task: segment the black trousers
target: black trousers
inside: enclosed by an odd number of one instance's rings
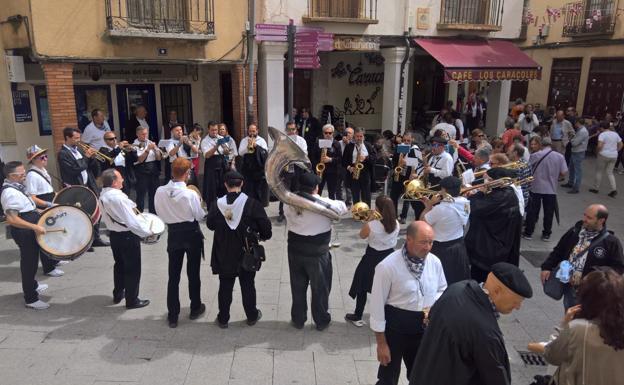
[[[338,169],[337,184],[336,195],[336,199],[343,200],[343,187],[345,193],[344,197],[346,203],[351,204],[352,195],[348,179],[348,174],[347,170],[343,167],[339,166]]]
[[[298,179],[301,171],[298,171],[298,167],[295,166],[295,170],[293,173],[287,172],[282,173],[281,177],[284,181],[284,184],[289,187],[289,191],[293,192],[297,191],[298,187]],[[283,215],[283,202],[280,201],[279,206],[279,215]]]
[[[39,258],[41,262],[43,273],[46,274],[52,271],[56,268],[58,261],[53,260],[46,255],[45,253],[41,252],[39,254]]]
[[[143,213],[145,206],[145,193],[148,197],[149,212],[156,214],[154,202],[154,198],[156,190],[160,186],[159,176],[155,174],[140,173],[136,173],[136,177],[137,181],[136,186],[136,197],[137,209]]]
[[[230,316],[230,307],[232,302],[233,286],[238,275],[241,290],[243,307],[248,320],[253,321],[257,320],[258,316],[258,310],[256,306],[255,272],[249,272],[241,269],[237,275],[228,275],[220,274],[219,279],[218,304],[219,308],[218,319],[220,323],[225,323],[229,322]]]
[[[263,179],[255,180],[254,178],[245,176],[244,182],[242,190],[248,196],[257,200],[265,207],[267,207],[269,203],[268,186],[266,179],[262,178]]]
[[[110,242],[114,260],[114,266],[113,270],[114,276],[114,282],[113,297],[120,296],[125,290],[125,297],[126,305],[132,305],[137,302],[139,294],[139,287],[141,271],[141,253],[140,238],[131,232],[120,232],[110,231]]]
[[[367,171],[363,171],[357,180],[353,179],[351,174],[349,174],[350,182],[352,193],[353,203],[362,202],[366,203],[370,208],[371,204],[371,179],[370,175]]]
[[[474,264],[472,264],[470,268],[470,275],[472,279],[480,283],[485,282],[490,271],[489,270],[485,270],[481,268]]]
[[[422,338],[422,334],[405,334],[396,332],[386,327],[385,336],[390,352],[391,360],[387,366],[380,365],[378,371],[378,378],[377,385],[394,385],[398,384],[401,367],[401,361],[403,361],[407,370],[406,376],[409,380],[410,375]],[[426,370],[426,368],[421,368],[421,370]]]
[[[15,227],[11,227],[11,234],[20,251],[20,267],[22,286],[25,302],[27,304],[35,302],[39,299],[37,291],[38,283],[35,278],[38,267],[38,263],[40,251],[40,247],[36,241],[36,237],[34,231]]]
[[[297,324],[304,324],[307,319],[307,290],[309,285],[311,289],[311,303],[312,317],[316,325],[323,326],[327,324],[331,321],[331,317],[328,311],[328,300],[331,289],[332,271],[331,255],[328,251],[319,256],[313,257],[308,257],[292,253],[289,247],[288,256],[292,301],[291,314],[291,319]]]
[[[212,203],[225,194],[225,189],[223,175],[224,177],[224,171],[220,168],[215,168],[214,162],[205,162],[204,176],[203,185],[203,195],[205,202],[206,200],[207,207],[210,207]]]
[[[326,184],[328,189],[328,196],[331,200],[336,199],[338,180],[338,175],[335,173],[324,173],[321,183],[319,185],[319,190],[318,194],[321,195]]]
[[[557,202],[555,194],[541,194],[530,192],[528,207],[525,222],[525,228],[524,233],[528,235],[532,235],[539,217],[540,209],[543,203],[544,212],[542,235],[550,236],[552,232],[552,226],[555,209]]]
[[[198,233],[194,231],[172,231],[172,227],[170,224],[167,244],[168,260],[168,277],[167,298],[168,318],[171,320],[177,320],[180,312],[179,285],[184,256],[186,253],[187,259],[186,268],[191,311],[198,310],[201,306],[201,289],[200,270],[203,242],[200,229]]]

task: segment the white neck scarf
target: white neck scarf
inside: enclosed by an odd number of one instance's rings
[[[223,196],[217,200],[217,204],[218,208],[224,217],[228,226],[229,226],[231,230],[236,230],[241,220],[245,204],[248,198],[248,197],[245,193],[241,193],[234,201],[231,205],[227,203],[227,195]]]

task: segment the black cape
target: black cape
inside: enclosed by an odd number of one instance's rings
[[[466,280],[450,285],[434,305],[429,314],[429,323],[425,331],[410,377],[409,385],[507,385],[511,383],[509,360],[505,347],[502,333],[499,327],[490,300],[475,280]]]
[[[484,270],[489,271],[492,265],[499,262],[507,262],[518,266],[522,220],[519,210],[519,203],[516,195],[512,187],[495,188],[488,195],[480,192],[470,197],[470,222],[469,230],[465,238],[465,244],[471,263]]]

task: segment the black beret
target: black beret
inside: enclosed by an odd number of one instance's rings
[[[300,187],[302,187],[304,191],[305,190],[312,190],[321,183],[321,178],[317,175],[315,173],[309,172],[305,172],[300,175],[299,182]]]
[[[458,178],[453,176],[449,176],[444,178],[440,181],[440,186],[441,188],[445,188],[447,191],[450,190],[461,188],[461,180]]]
[[[445,138],[437,136],[430,139],[432,143],[437,143],[446,145],[448,141]]]
[[[504,262],[500,262],[492,265],[491,269],[492,273],[508,288],[515,293],[525,298],[531,298],[533,294],[531,286],[523,272],[516,266],[512,264]]]
[[[244,180],[244,179],[243,175],[236,171],[235,171],[231,170],[233,171],[228,171],[224,176],[224,181],[229,184],[232,182],[239,181],[240,179],[240,181]]]
[[[500,179],[506,177],[513,178],[516,176],[516,172],[513,170],[500,167],[496,167],[488,170],[486,171],[487,175],[493,179]]]

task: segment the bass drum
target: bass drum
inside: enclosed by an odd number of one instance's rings
[[[158,242],[161,236],[165,231],[166,227],[165,223],[157,216],[153,214],[149,213],[141,213],[137,215],[137,219],[141,222],[145,223],[149,229],[152,233],[154,234],[143,238],[140,241],[146,244],[154,244]]]
[[[79,257],[90,248],[94,238],[93,228],[90,217],[81,209],[74,206],[66,205],[59,205],[47,209],[41,213],[41,216],[37,224],[46,229],[46,234],[37,235],[36,239],[43,253],[55,260],[73,260]]]
[[[101,212],[98,199],[95,193],[85,186],[69,186],[59,191],[53,202],[60,205],[69,205],[77,207],[85,211],[90,216],[92,224],[98,223],[101,217]]]

